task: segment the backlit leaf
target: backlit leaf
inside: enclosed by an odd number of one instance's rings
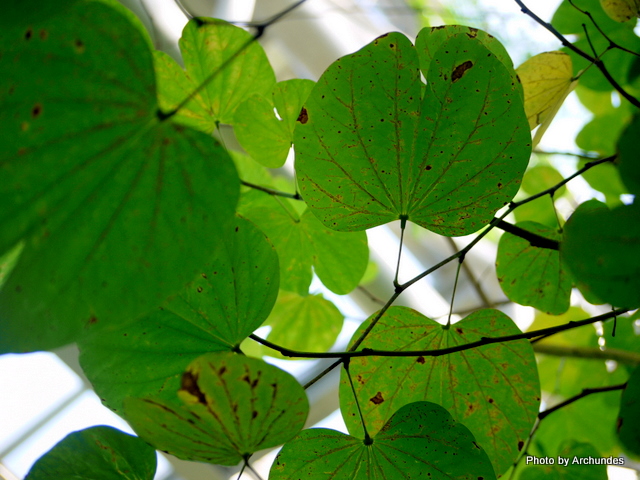
[[[532,246],[529,241],[505,231],[500,240],[496,260],[496,267],[498,279],[501,287],[506,296],[513,301],[522,305],[532,306],[544,312],[556,315],[566,312],[570,305],[570,299],[572,284],[570,275],[566,271],[560,261],[559,251]],[[520,222],[516,226],[545,238],[560,241],[562,237],[556,230],[534,222]]]
[[[356,53],[343,57],[328,68],[310,94],[294,132],[297,177],[303,197],[318,218],[329,228],[344,231],[360,230],[404,218],[443,235],[465,235],[478,230],[492,218],[494,212],[510,200],[516,192],[530,153],[530,135],[521,101],[519,86],[514,85],[509,71],[480,41],[464,33],[457,34],[446,40],[431,58],[423,100],[417,51],[403,34],[391,33],[379,38]]]
[[[238,108],[235,114],[234,129],[238,140],[244,149],[257,161],[269,168],[277,168],[283,165],[288,155],[292,145],[295,123],[300,114],[302,106],[314,84],[312,80],[293,79],[277,83],[270,96],[266,97],[257,94],[244,101]],[[280,119],[277,118],[274,109],[276,109]]]
[[[37,460],[28,473],[25,480],[74,479],[129,480],[153,480],[156,469],[156,454],[153,448],[137,437],[127,434],[108,426],[96,426],[68,434],[65,438]]]
[[[601,457],[600,453],[590,444],[586,443],[581,443],[571,440],[569,440],[563,443],[555,455],[550,456],[554,460],[554,464],[542,465],[533,465],[534,461],[544,462],[549,457],[534,459],[524,458],[528,466],[520,473],[519,480],[608,480],[607,465],[580,464],[581,459],[595,459]],[[560,458],[568,463],[560,464]]]
[[[181,388],[178,393],[180,401],[168,402],[151,398],[129,398],[125,400],[125,411],[135,431],[143,438],[157,448],[180,458],[226,465],[234,465],[257,450],[276,446],[293,438],[303,426],[308,413],[308,403],[304,390],[291,375],[260,360],[228,352],[207,354],[195,360],[182,376]]]
[[[181,72],[181,68],[169,57],[161,54],[156,57],[156,66],[158,70],[159,90],[161,97],[160,104],[165,111],[170,111],[184,100],[213,75],[213,79],[178,113],[177,120],[211,134],[219,123],[232,124],[235,111],[240,103],[254,94],[268,95],[275,83],[275,75],[261,45],[253,40],[252,35],[243,29],[217,19],[192,19],[185,27],[179,42],[186,70]]]
[[[602,209],[586,211],[577,209],[565,225],[565,238],[561,245],[561,258],[576,279],[582,282],[602,300],[616,306],[632,308],[640,306],[640,205],[624,205],[610,211]]]
[[[273,247],[251,222],[237,217],[235,226],[229,230],[222,248],[205,265],[195,280],[161,308],[129,325],[113,332],[99,334],[80,342],[80,361],[84,371],[104,403],[122,415],[122,400],[128,396],[173,399],[179,387],[181,375],[190,362],[207,352],[232,350],[267,318],[275,302],[278,289],[278,259]]]
[[[637,17],[640,17],[640,2],[637,0],[599,0],[602,7],[609,17],[618,22],[625,22]]]
[[[4,253],[23,240],[24,246],[19,262],[0,293],[0,352],[20,352],[52,348],[75,340],[81,332],[119,325],[145,314],[193,279],[201,265],[211,256],[223,229],[230,225],[238,195],[238,177],[226,152],[208,136],[158,117],[152,61],[147,38],[140,33],[141,26],[132,24],[125,7],[99,2],[79,2],[64,14],[28,27],[0,31],[1,68],[0,89],[0,124],[3,134],[3,148],[0,154],[0,252]]]
[[[617,421],[617,433],[620,440],[626,451],[635,456],[640,457],[640,431],[637,426],[640,425],[640,367],[636,367],[629,379],[626,387],[623,391],[620,403],[620,409]]]
[[[398,408],[409,403],[424,400],[436,403],[449,410],[455,420],[464,424],[487,453],[498,475],[506,471],[524,444],[537,415],[540,398],[539,381],[532,347],[527,340],[489,345],[443,356],[393,357],[358,357],[351,360],[350,371],[369,434],[376,434]],[[495,310],[484,310],[474,313],[447,329],[417,312],[404,307],[390,307],[360,347],[389,350],[431,350],[466,344],[482,338],[516,334],[520,331],[505,314]],[[340,388],[340,401],[344,420],[351,434],[362,437],[362,429],[349,382],[343,370]],[[354,335],[356,339],[371,320],[362,325]]]
[[[340,478],[356,480],[381,480],[403,478],[441,480],[449,479],[488,480],[496,478],[487,455],[475,442],[473,436],[465,426],[456,422],[446,410],[437,404],[426,402],[416,402],[404,406],[396,412],[374,437],[372,445],[366,445],[363,440],[329,429],[307,429],[285,445],[274,462],[269,475],[270,480],[292,480],[296,479],[325,480]]]

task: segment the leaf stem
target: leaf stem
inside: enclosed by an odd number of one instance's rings
[[[393,282],[394,287],[397,289],[399,285],[398,280],[402,251],[404,234],[408,217],[404,215],[400,217],[401,223],[401,231],[399,247],[398,254],[396,270],[395,275]]]
[[[241,180],[241,184],[247,187],[258,190],[273,196],[278,196],[296,200],[303,200],[300,194],[297,191],[295,194],[284,192],[254,184],[243,180]]]
[[[450,307],[447,323],[443,328],[445,329],[449,329],[451,324],[451,318],[455,299],[455,295],[459,278],[459,274],[464,260],[464,255],[458,259],[458,266],[456,270],[456,274],[451,298]]]
[[[360,405],[352,379],[349,369],[349,362],[348,360],[344,362],[344,366],[351,388],[354,398],[356,406],[360,416],[363,430],[364,434],[364,445],[370,445],[374,443],[368,432]]]

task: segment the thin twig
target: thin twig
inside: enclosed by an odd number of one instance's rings
[[[544,248],[545,249],[559,250],[560,242],[556,240],[550,239],[509,223],[503,220],[499,220],[495,227],[528,241],[532,247]]]
[[[626,387],[627,383],[626,383],[606,387],[590,388],[583,389],[581,393],[574,396],[548,409],[543,411],[538,414],[538,419],[541,421],[549,415],[554,412],[580,399],[595,393],[600,393],[619,390],[622,390]]]
[[[487,296],[479,282],[470,268],[467,263],[462,262],[462,267],[467,277],[474,289],[477,294],[480,298],[482,302],[482,306],[486,308],[492,307],[492,303]],[[452,248],[454,253],[457,253],[458,247],[453,238],[449,237],[445,237],[447,241]]]
[[[632,352],[623,350],[608,348],[601,350],[599,348],[591,347],[571,346],[542,343],[535,343],[533,347],[535,352],[555,356],[603,360],[613,360],[619,363],[635,366],[640,365],[640,353]]]
[[[261,191],[273,196],[278,196],[296,200],[302,200],[302,198],[298,192],[294,194],[280,191],[265,187],[241,180],[241,184],[247,187]]]

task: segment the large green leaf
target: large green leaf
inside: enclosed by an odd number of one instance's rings
[[[155,65],[158,75],[160,103],[164,111],[171,111],[213,75],[213,79],[207,83],[177,115],[177,120],[207,133],[213,132],[219,123],[233,124],[234,112],[242,102],[254,94],[268,95],[275,83],[275,75],[263,49],[259,43],[254,41],[250,33],[223,20],[201,18],[193,19],[185,26],[179,43],[185,66],[186,72],[181,69],[169,56],[161,54],[157,55]]]
[[[571,279],[561,263],[559,251],[532,246],[529,241],[512,234],[505,232],[500,239],[496,260],[496,269],[501,288],[507,297],[516,303],[532,306],[544,312],[556,315],[566,312],[570,305],[570,299],[572,284]],[[534,222],[520,222],[516,226],[545,238],[561,241],[561,236],[556,230]]]
[[[282,291],[279,296],[275,306],[265,324],[270,326],[271,330],[267,338],[271,342],[294,350],[303,351],[326,352],[335,342],[342,328],[344,317],[335,305],[320,294],[303,296],[294,293]],[[278,358],[290,359],[273,350],[266,348],[260,353]]]
[[[139,438],[126,434],[114,428],[106,426],[98,426],[71,433],[58,443],[50,450],[38,459],[26,476],[26,480],[73,479],[128,480],[153,480],[156,469],[156,454],[153,448]]]
[[[347,294],[357,287],[366,269],[369,255],[366,232],[337,232],[326,227],[308,210],[300,215],[285,203],[257,191],[254,195],[243,195],[246,199],[239,208],[240,213],[255,222],[265,233],[275,246],[280,259],[281,289],[307,295],[312,278],[312,268],[326,287],[338,294]]]
[[[443,356],[395,357],[360,357],[352,359],[349,368],[369,434],[376,434],[396,410],[409,403],[424,400],[436,403],[449,410],[456,421],[463,423],[488,454],[498,475],[506,471],[524,444],[537,415],[540,399],[539,381],[532,347],[527,340],[490,345]],[[430,350],[466,344],[482,338],[516,334],[521,332],[506,315],[496,310],[482,310],[447,328],[413,310],[403,307],[392,307],[383,316],[360,347],[389,350]],[[340,402],[344,420],[351,434],[362,436],[362,428],[350,384],[343,370],[340,388]],[[370,320],[362,325],[354,335],[356,339],[369,324]]]
[[[373,442],[368,445],[362,440],[330,429],[307,429],[285,445],[274,462],[269,475],[271,480],[291,480],[304,478],[311,480],[348,479],[357,480],[416,479],[445,480],[456,479],[490,480],[496,478],[487,455],[478,445],[467,428],[454,420],[446,410],[440,406],[429,402],[414,402],[399,409],[373,438]]]
[[[565,238],[561,246],[561,258],[576,279],[584,284],[602,300],[616,306],[632,308],[640,306],[640,205],[622,205],[610,211],[604,208],[594,209],[577,209],[565,225]]]
[[[626,387],[623,392],[620,403],[620,409],[617,421],[617,433],[620,440],[626,451],[635,456],[640,457],[640,431],[637,426],[640,425],[640,367],[636,367],[629,379]]]
[[[516,192],[530,154],[530,133],[522,104],[520,86],[513,83],[510,71],[479,40],[464,33],[454,35],[443,42],[430,61],[423,99],[417,51],[403,34],[391,33],[379,38],[356,53],[343,57],[328,68],[312,91],[300,116],[294,135],[297,174],[302,195],[318,218],[329,228],[345,231],[361,230],[397,219],[407,219],[443,235],[464,235],[476,231],[491,219],[496,210],[508,202]]]
[[[587,462],[594,459],[600,458],[600,454],[591,444],[578,442],[570,440],[565,442],[554,456],[542,458],[534,458],[525,457],[525,461],[528,467],[523,470],[519,477],[519,480],[608,480],[606,464],[599,465],[595,465],[588,463],[581,464],[580,461]],[[545,465],[543,462],[547,462],[552,459],[554,463]],[[535,462],[542,463],[534,466]]]
[[[190,362],[207,352],[232,350],[267,318],[275,302],[278,289],[278,259],[273,247],[251,222],[237,217],[236,226],[229,229],[224,243],[213,258],[203,266],[201,274],[177,296],[158,310],[117,331],[95,335],[80,342],[80,361],[84,371],[104,403],[122,415],[122,402],[125,397],[152,397],[172,400],[179,387],[181,375]]]
[[[169,402],[153,399],[128,398],[125,402],[125,410],[132,426],[139,435],[157,448],[180,458],[226,465],[234,465],[257,450],[276,446],[293,438],[303,426],[308,413],[308,403],[304,390],[291,375],[260,360],[227,352],[207,354],[195,360],[183,375],[179,394],[181,402]]]
[[[637,154],[637,139],[640,138],[640,116],[636,115],[631,122],[626,128],[618,140],[618,157],[620,177],[627,188],[629,193],[640,195],[640,160]]]
[[[238,140],[245,150],[257,161],[269,168],[278,168],[284,164],[292,145],[295,123],[300,114],[302,106],[314,84],[312,80],[293,79],[281,82],[275,85],[270,97],[265,97],[257,94],[244,101],[236,111],[234,122],[234,131]],[[276,117],[275,109],[280,118]]]
[[[223,229],[231,223],[238,194],[238,175],[224,150],[211,137],[158,118],[152,62],[147,40],[121,8],[99,2],[79,2],[64,14],[27,28],[4,29],[0,34],[1,66],[3,74],[0,80],[0,127],[3,133],[3,148],[0,157],[0,252],[4,253],[24,240],[22,256],[0,295],[0,352],[18,352],[52,348],[72,341],[85,329],[95,329],[135,319],[164,301],[193,278],[202,264],[212,255]]]

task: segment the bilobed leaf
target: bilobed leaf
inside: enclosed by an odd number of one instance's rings
[[[610,211],[602,208],[588,211],[577,209],[565,225],[565,236],[560,249],[561,258],[576,280],[580,281],[600,299],[615,306],[633,308],[640,306],[640,205],[624,205]]]
[[[297,176],[302,194],[312,211],[327,227],[342,231],[360,230],[403,218],[443,235],[465,235],[478,230],[492,218],[494,212],[510,200],[516,192],[530,153],[530,135],[521,101],[519,86],[513,84],[510,72],[480,41],[462,32],[445,40],[430,60],[423,99],[417,51],[403,34],[391,33],[379,38],[356,53],[343,57],[328,68],[311,92],[294,132]]]
[[[530,245],[529,241],[505,231],[500,240],[496,260],[497,276],[501,287],[506,296],[511,300],[522,305],[532,306],[544,312],[556,315],[566,312],[570,305],[570,299],[572,284],[571,278],[560,261],[559,251]],[[516,226],[545,238],[560,241],[562,237],[556,230],[534,222],[520,222]]]
[[[623,391],[620,403],[620,409],[617,421],[617,434],[625,450],[630,454],[640,457],[640,431],[637,426],[640,425],[640,367],[636,367],[629,379],[626,387]]]
[[[623,132],[618,141],[618,160],[620,177],[624,184],[627,188],[629,193],[640,195],[640,160],[637,154],[637,139],[640,138],[640,116],[635,116],[632,121]]]
[[[68,434],[64,439],[59,442],[50,450],[38,459],[26,476],[26,480],[71,479],[132,480],[153,480],[156,469],[156,454],[153,448],[141,439],[108,426],[96,426]]]
[[[257,450],[276,446],[293,438],[303,426],[308,413],[309,406],[304,390],[291,375],[260,360],[228,352],[203,355],[192,362],[183,375],[179,395],[180,401],[169,402],[150,398],[129,398],[125,400],[125,412],[135,431],[155,447],[183,459],[207,462],[225,465],[234,465]]]
[[[177,115],[177,120],[211,134],[219,123],[232,124],[235,111],[240,103],[254,94],[267,95],[275,83],[275,75],[263,49],[259,43],[255,41],[250,33],[223,20],[198,18],[192,20],[185,26],[179,43],[186,71],[180,72],[181,68],[169,57],[161,54],[156,57],[156,67],[158,71],[159,89],[163,110],[170,111],[191,94],[214,74],[214,76]]]
[[[417,402],[402,406],[373,438],[373,443],[367,446],[362,439],[328,429],[307,429],[285,445],[273,463],[269,476],[273,480],[291,480],[303,478],[313,480],[326,480],[340,478],[356,480],[418,479],[443,480],[447,479],[490,480],[496,478],[487,455],[474,440],[473,436],[463,424],[456,422],[446,410],[437,404],[426,402]]]
[[[140,33],[141,26],[132,24],[123,7],[99,2],[79,2],[64,14],[26,28],[3,29],[0,35],[2,75],[0,82],[0,123],[4,141],[0,159],[0,252],[4,253],[23,240],[24,248],[19,261],[0,294],[0,352],[21,352],[53,348],[75,340],[83,330],[109,328],[132,320],[154,308],[189,282],[214,251],[224,229],[231,224],[238,195],[238,177],[226,152],[208,136],[158,117],[151,55],[147,38]]]
[[[323,298],[322,294],[302,296],[295,293],[281,292],[275,305],[265,324],[272,327],[267,339],[274,343],[295,350],[325,352],[334,344],[343,325],[344,317],[334,304]],[[264,353],[279,358],[287,358],[268,348]]]
[[[519,480],[608,480],[607,465],[580,464],[580,459],[591,459],[600,458],[601,455],[592,444],[577,442],[573,440],[568,440],[562,444],[556,454],[550,456],[555,460],[554,464],[544,465],[529,465],[520,473]],[[559,458],[568,460],[568,464],[560,464]],[[547,459],[538,459],[542,461]]]
[[[292,145],[295,123],[300,114],[302,106],[314,84],[312,80],[293,79],[277,83],[269,96],[254,95],[243,102],[237,109],[234,119],[234,131],[238,140],[245,150],[257,161],[269,168],[277,168],[283,166]],[[277,110],[280,119],[277,118],[273,109]]]
[[[530,58],[516,69],[524,91],[524,106],[530,129],[533,130],[536,126],[540,125],[533,142],[533,146],[537,145],[569,93],[575,88],[577,81],[573,81],[573,70],[571,58],[568,54],[558,51],[540,53]]]
[[[533,350],[528,340],[489,345],[442,356],[394,357],[358,357],[351,360],[349,368],[369,434],[377,433],[398,408],[409,403],[423,400],[439,404],[448,410],[455,420],[464,424],[487,453],[498,475],[502,474],[514,460],[527,438],[537,414],[540,400],[540,389]],[[361,346],[365,348],[392,350],[432,350],[470,343],[485,337],[494,337],[519,333],[519,328],[504,314],[495,310],[482,310],[447,328],[413,310],[403,307],[391,307],[381,318]],[[340,388],[341,411],[351,435],[362,436],[362,428],[350,384],[343,370]],[[356,339],[368,325],[371,319],[362,325],[354,335]]]
[[[336,294],[347,294],[357,287],[366,269],[369,255],[366,232],[337,232],[326,227],[307,209],[300,216],[296,211],[284,202],[280,202],[257,191],[254,195],[242,195],[245,199],[239,209],[242,214],[256,223],[274,244],[280,260],[281,289],[306,295],[312,280],[312,267],[325,286]]]
[[[275,302],[278,289],[278,259],[273,247],[252,223],[237,217],[235,226],[228,231],[223,244],[203,267],[196,279],[161,308],[119,330],[95,335],[80,342],[80,362],[97,393],[108,407],[122,414],[122,402],[125,397],[153,397],[157,399],[173,399],[180,384],[180,377],[188,364],[196,358],[208,352],[232,350],[267,318]]]

